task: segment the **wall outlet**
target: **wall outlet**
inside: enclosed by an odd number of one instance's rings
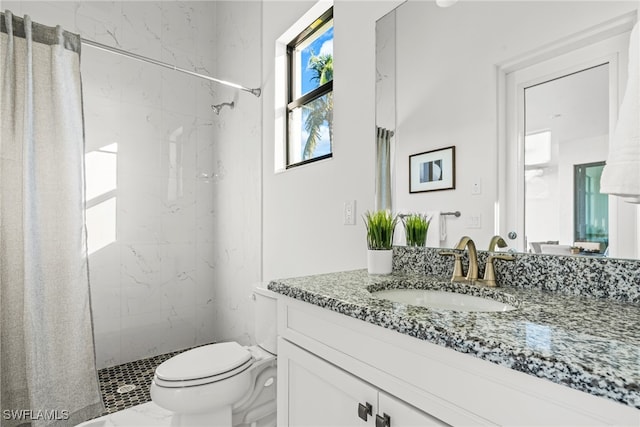
[[[466,228],[473,229],[477,229],[481,228],[481,216],[480,214],[476,214],[474,215],[470,215],[467,219],[467,223]]]
[[[356,200],[350,200],[345,202],[344,201],[343,210],[343,215],[344,225],[355,225],[356,221],[355,222],[356,210]]]

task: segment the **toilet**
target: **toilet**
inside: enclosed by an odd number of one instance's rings
[[[179,354],[159,365],[156,369],[150,391],[152,400],[157,405],[174,413],[171,422],[171,426],[182,427],[200,426],[217,427],[271,427],[276,425],[276,368],[277,334],[276,326],[277,304],[276,294],[259,285],[250,297],[254,301],[256,346],[242,346],[236,342],[224,342],[199,347]]]

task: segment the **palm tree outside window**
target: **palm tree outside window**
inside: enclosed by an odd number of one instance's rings
[[[289,71],[288,75],[287,154],[287,168],[331,157],[333,138],[333,9],[332,7],[294,39],[287,47]]]

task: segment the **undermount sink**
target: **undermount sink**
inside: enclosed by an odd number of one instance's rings
[[[469,312],[500,312],[513,310],[517,307],[491,299],[465,294],[437,290],[417,289],[389,289],[375,292],[374,291],[371,295],[377,298],[408,305],[420,306],[435,309]]]

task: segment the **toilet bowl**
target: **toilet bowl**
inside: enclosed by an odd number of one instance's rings
[[[164,362],[157,367],[151,387],[151,398],[158,406],[173,412],[172,426],[187,427],[195,426],[222,427],[239,426],[266,427],[275,426],[276,390],[276,294],[264,288],[256,288],[252,296],[255,308],[255,335],[258,346],[242,346],[235,342],[224,342],[199,347],[180,354]]]

